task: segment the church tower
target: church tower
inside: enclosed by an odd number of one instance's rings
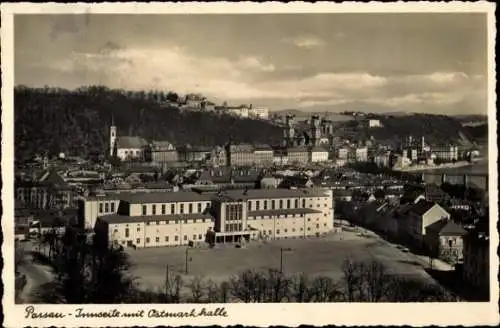
[[[110,138],[109,142],[110,146],[110,155],[112,158],[115,154],[116,149],[117,145],[116,146],[117,133],[117,129],[114,120],[114,116],[112,116],[112,120],[110,128]]]
[[[285,128],[284,133],[285,141],[288,147],[289,146],[294,146],[295,137],[294,116],[292,115],[287,114],[286,117]]]
[[[318,115],[313,115],[311,121],[311,133],[312,145],[314,145],[315,146],[319,144],[319,140],[321,139],[321,135],[320,120]]]

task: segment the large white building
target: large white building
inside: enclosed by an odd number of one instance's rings
[[[333,229],[333,200],[331,191],[311,189],[254,189],[250,190],[231,190],[214,195],[193,192],[159,193],[143,193],[122,195],[115,213],[100,216],[95,223],[95,232],[106,237],[109,242],[117,243],[124,246],[143,247],[177,246],[204,242],[208,231],[215,231],[216,243],[269,239],[292,238],[301,238],[321,235]]]
[[[312,163],[324,162],[328,161],[329,153],[326,149],[319,146],[315,146],[317,147],[312,147],[309,152],[309,157],[310,155],[309,161]]]
[[[315,189],[254,189],[245,191],[239,190],[228,191],[218,196],[213,203],[215,220],[216,242],[221,243],[242,240],[261,240],[295,238],[304,238],[310,236],[318,236],[333,230],[333,200],[331,191]]]
[[[109,242],[113,242],[123,246],[148,247],[173,246],[187,245],[191,242],[204,242],[207,231],[213,227],[213,219],[207,212],[211,205],[210,197],[193,192],[177,192],[173,193],[151,193],[131,194],[121,197],[117,213],[98,217],[95,227],[95,232],[106,236]]]
[[[268,108],[260,107],[251,107],[248,111],[248,116],[250,117],[263,119],[267,120],[269,117],[269,110]]]

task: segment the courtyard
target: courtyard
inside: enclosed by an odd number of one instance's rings
[[[432,280],[413,254],[404,252],[394,246],[390,245],[373,235],[368,235],[353,231],[333,232],[324,237],[305,239],[288,239],[272,241],[265,243],[256,242],[250,243],[241,248],[237,248],[233,245],[217,245],[214,249],[204,248],[189,248],[186,274],[186,247],[131,249],[126,249],[133,265],[132,274],[138,278],[138,282],[143,289],[156,289],[164,284],[167,267],[171,274],[178,274],[188,280],[194,277],[200,277],[218,282],[228,280],[233,276],[247,269],[264,270],[271,268],[280,270],[281,264],[281,253],[283,248],[283,272],[287,274],[304,273],[310,276],[322,275],[330,277],[337,281],[343,278],[342,267],[343,262],[347,257],[356,260],[366,260],[373,258],[381,262],[386,266],[388,273],[399,275],[405,275],[427,280]]]

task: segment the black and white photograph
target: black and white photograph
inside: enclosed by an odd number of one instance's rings
[[[413,303],[490,306],[485,315],[469,322],[498,323],[497,151],[494,65],[494,6],[480,1],[468,11],[442,3],[441,10],[376,11],[378,5],[361,5],[374,11],[294,10],[265,11],[266,3],[256,4],[247,12],[232,3],[213,11],[183,7],[125,7],[123,11],[99,10],[99,5],[81,4],[73,10],[29,10],[16,12],[13,3],[9,8],[10,19],[2,29],[2,58],[7,33],[11,33],[10,58],[2,66],[2,203],[3,255],[9,290],[2,303],[10,302],[26,325],[37,325],[36,319],[52,318],[54,325],[70,326],[64,321],[119,317],[123,325],[157,318],[156,324],[170,325],[167,320],[192,316],[231,319],[231,324],[242,324],[231,304],[276,303],[284,318],[304,303],[319,303],[326,324],[334,322],[336,304]],[[134,305],[155,304],[154,308],[139,311]],[[282,324],[275,313],[269,323]],[[60,309],[79,304],[73,312]],[[304,314],[301,323],[314,322]],[[11,77],[3,75],[8,64]],[[296,308],[286,311],[288,302]],[[187,319],[182,324],[197,325]]]

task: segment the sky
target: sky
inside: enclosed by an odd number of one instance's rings
[[[486,15],[462,13],[438,14],[357,14],[331,13],[327,14],[283,14],[127,15],[123,14],[39,15],[16,15],[14,21],[15,83],[30,86],[53,86],[71,89],[84,85],[102,85],[130,90],[170,90],[183,94],[191,92],[203,94],[216,103],[251,104],[272,109],[298,109],[304,111],[329,111],[358,110],[374,112],[420,112],[450,114],[487,114],[487,54]]]

